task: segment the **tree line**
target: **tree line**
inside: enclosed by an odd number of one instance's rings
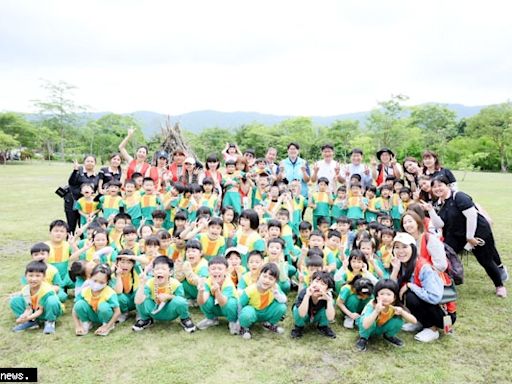
[[[446,166],[455,169],[468,170],[509,171],[512,151],[512,103],[508,102],[483,108],[479,113],[469,118],[458,119],[455,112],[440,104],[427,104],[416,106],[404,106],[407,96],[399,95],[379,103],[362,124],[355,120],[339,120],[328,126],[318,126],[308,117],[291,118],[274,125],[266,125],[255,123],[244,125],[235,130],[218,127],[207,128],[198,133],[184,131],[185,136],[198,158],[203,161],[210,153],[220,153],[227,142],[237,143],[241,149],[254,148],[258,156],[263,156],[269,146],[277,148],[280,157],[285,156],[287,144],[292,141],[300,143],[302,157],[313,160],[319,158],[321,145],[327,142],[334,144],[337,158],[345,159],[353,147],[362,148],[368,160],[379,147],[391,147],[401,161],[406,155],[421,158],[421,153],[427,148],[438,153]],[[70,95],[74,87],[64,82],[44,84],[48,94],[47,99],[33,101],[39,112],[39,119],[30,122],[25,115],[12,112],[0,113],[0,151],[4,156],[10,150],[21,148],[21,158],[37,157],[70,161],[86,153],[93,154],[105,161],[111,153],[117,152],[118,143],[125,137],[128,127],[137,127],[137,134],[132,142],[133,148],[144,143],[154,152],[159,149],[164,140],[160,133],[150,137],[144,137],[139,123],[133,117],[114,114],[105,115],[97,119],[84,120],[81,113],[87,109],[75,104]]]

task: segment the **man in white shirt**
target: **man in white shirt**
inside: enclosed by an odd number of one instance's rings
[[[326,143],[321,148],[323,160],[318,161],[314,164],[313,168],[313,172],[311,177],[311,181],[315,183],[320,177],[326,177],[329,181],[329,189],[332,193],[336,193],[337,183],[345,184],[345,180],[341,174],[341,168],[339,163],[334,160],[334,148],[332,144]]]

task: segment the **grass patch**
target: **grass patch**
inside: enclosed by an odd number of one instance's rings
[[[300,341],[293,340],[288,336],[292,326],[290,313],[284,324],[288,332],[284,336],[271,335],[259,328],[255,328],[254,339],[248,342],[228,334],[226,322],[217,328],[189,335],[184,332],[176,321],[170,324],[160,323],[143,333],[135,334],[130,329],[133,318],[118,327],[105,339],[91,335],[81,338],[75,337],[69,303],[65,315],[58,321],[56,336],[44,336],[40,330],[17,334],[10,332],[14,318],[8,307],[9,294],[19,289],[19,279],[29,258],[28,250],[31,244],[47,238],[48,224],[52,219],[64,217],[62,200],[53,191],[60,185],[65,184],[72,167],[68,164],[24,163],[0,167],[3,203],[0,209],[0,261],[2,265],[0,284],[0,327],[2,335],[0,346],[0,367],[38,367],[40,383],[87,383],[104,381],[114,383],[167,383],[250,383],[324,383],[329,381],[349,383],[373,382],[392,383],[402,382],[429,383],[509,383],[512,372],[507,356],[512,356],[512,299],[501,300],[495,297],[493,285],[472,255],[464,259],[466,282],[459,290],[460,295],[458,317],[454,337],[444,337],[436,343],[424,345],[414,341],[411,335],[401,333],[407,345],[402,349],[393,348],[381,340],[372,340],[368,354],[358,354],[352,349],[358,335],[342,328],[339,322],[333,327],[338,336],[336,340],[327,340],[312,330]],[[493,217],[495,238],[503,259],[512,268],[512,216],[507,197],[512,187],[512,174],[469,173],[458,187],[473,196]],[[191,315],[196,322],[203,317],[195,308]]]

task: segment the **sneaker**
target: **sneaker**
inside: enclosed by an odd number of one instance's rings
[[[240,334],[244,340],[250,340],[252,337],[252,335],[249,329],[247,328],[241,327],[240,330]]]
[[[404,346],[404,342],[402,340],[395,336],[388,336],[384,334],[383,337],[386,341],[397,347],[402,347]]]
[[[507,269],[505,265],[502,265],[499,267],[500,275],[502,282],[505,282],[509,280],[508,270]]]
[[[295,339],[303,337],[304,333],[304,327],[300,327],[296,326],[292,329],[291,333],[291,337]]]
[[[211,319],[205,318],[204,319],[200,321],[197,325],[197,328],[200,330],[204,330],[208,328],[213,326],[217,326],[219,323],[218,318]]]
[[[154,323],[153,319],[150,318],[146,320],[138,319],[132,327],[132,330],[138,332],[150,327],[154,324]]]
[[[192,318],[188,318],[186,319],[181,319],[180,322],[184,330],[188,333],[192,333],[196,331],[197,329],[192,320],[190,319]]]
[[[43,333],[46,334],[54,334],[55,332],[55,321],[45,321],[45,323]]]
[[[117,323],[124,323],[127,319],[129,315],[129,313],[127,312],[123,313],[121,313],[116,322]]]
[[[356,343],[355,348],[356,346],[357,351],[362,352],[368,351],[367,350],[367,348],[368,340],[364,338],[360,337]]]
[[[238,335],[240,331],[240,326],[238,322],[229,322],[228,327],[231,335]]]
[[[189,302],[188,303],[189,307],[194,308],[198,308],[199,306],[196,300],[191,299],[187,301]]]
[[[348,329],[353,329],[354,327],[355,320],[347,316],[346,316],[343,322],[343,326]]]
[[[439,331],[434,331],[430,328],[424,328],[421,332],[417,333],[414,337],[414,339],[418,341],[427,343],[430,342],[437,340],[440,336]]]
[[[268,322],[264,322],[262,325],[264,329],[265,329],[274,333],[281,334],[282,334],[285,332],[284,328],[281,327],[277,325],[272,324]]]
[[[507,296],[507,291],[505,287],[503,286],[499,286],[501,287],[496,287],[496,296],[503,298],[506,298]]]
[[[14,332],[21,332],[30,329],[38,329],[39,327],[38,323],[37,322],[32,320],[24,323],[18,324],[11,330]]]
[[[336,338],[336,333],[328,326],[318,326],[317,328],[319,332],[323,335],[332,339]]]
[[[401,329],[406,332],[418,332],[422,330],[423,328],[423,327],[420,322],[415,323],[417,324],[409,323],[404,323]]]

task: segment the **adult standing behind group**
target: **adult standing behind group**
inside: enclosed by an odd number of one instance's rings
[[[433,193],[437,199],[438,217],[443,221],[439,224],[443,229],[445,243],[452,247],[457,254],[466,249],[472,252],[493,282],[496,288],[496,295],[500,297],[506,297],[507,293],[506,289],[503,285],[504,281],[508,280],[508,274],[496,248],[491,226],[487,220],[477,209],[471,197],[463,192],[454,192],[450,187],[450,182],[446,176],[441,175],[434,178],[431,183]]]
[[[148,152],[148,148],[145,146],[139,146],[136,151],[135,159],[127,152],[126,147],[127,144],[135,132],[136,129],[130,128],[127,135],[119,145],[119,149],[121,154],[124,159],[128,164],[126,175],[126,179],[129,180],[132,178],[133,173],[137,172],[145,176],[149,169],[150,165],[147,161]]]
[[[306,198],[308,195],[308,183],[310,180],[310,176],[309,167],[306,160],[300,157],[300,145],[295,142],[288,143],[287,149],[288,157],[280,162],[279,169],[277,176],[278,180],[286,179],[290,182],[294,180],[299,180],[301,183],[301,195]]]
[[[83,164],[81,167],[75,159],[74,164],[74,168],[68,180],[69,190],[64,197],[64,208],[70,233],[74,233],[79,219],[79,213],[74,209],[75,203],[81,196],[81,188],[82,184],[91,184],[95,192],[98,187],[99,178],[95,171],[96,159],[94,155],[86,155],[83,160]]]
[[[374,160],[372,163],[372,175],[374,180],[376,181],[377,187],[379,187],[386,182],[387,177],[392,176],[396,179],[400,179],[401,173],[399,166],[396,160],[394,152],[388,148],[381,148],[376,154],[377,159],[381,162],[378,165]]]
[[[323,159],[315,163],[313,167],[313,171],[311,177],[312,182],[316,183],[318,179],[322,177],[326,177],[329,181],[329,189],[331,193],[336,193],[337,183],[345,184],[345,180],[341,174],[341,169],[340,165],[334,158],[335,153],[333,145],[329,143],[322,145],[321,150]]]
[[[121,181],[122,172],[121,165],[122,159],[120,153],[115,153],[110,156],[110,164],[106,167],[102,167],[98,173],[99,182],[98,183],[98,192],[103,195],[105,192],[104,186],[112,180]]]
[[[349,180],[353,175],[358,174],[361,178],[361,182],[363,189],[365,189],[371,186],[373,181],[372,176],[370,170],[368,166],[362,162],[363,158],[363,150],[359,148],[354,148],[350,153],[350,158],[351,162],[345,166],[345,177]]]

